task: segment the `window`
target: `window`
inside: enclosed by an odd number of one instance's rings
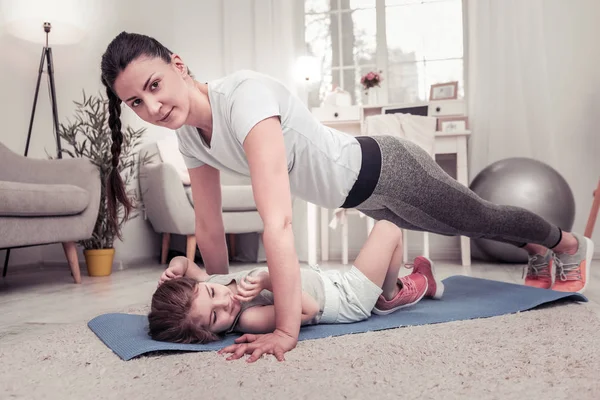
[[[308,102],[311,107],[318,106],[325,95],[335,87],[340,87],[349,92],[355,104],[366,104],[365,94],[360,83],[360,77],[370,71],[380,71],[384,79],[381,86],[380,100],[390,103],[409,103],[428,100],[430,84],[449,81],[459,81],[459,96],[464,92],[463,77],[463,37],[462,0],[305,0],[305,39],[307,54],[316,58],[320,62],[322,72],[321,81],[310,86]]]

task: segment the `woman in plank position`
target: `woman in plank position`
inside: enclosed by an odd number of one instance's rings
[[[262,74],[250,71],[240,71],[208,83],[201,83],[193,78],[182,58],[149,36],[123,32],[113,39],[102,56],[101,79],[107,89],[112,137],[113,168],[107,192],[112,225],[117,226],[117,202],[123,203],[126,213],[132,208],[116,166],[123,141],[120,118],[122,101],[144,121],[176,131],[180,149],[190,174],[195,213],[196,237],[206,270],[210,275],[228,273],[228,261],[221,210],[220,170],[250,176],[256,205],[264,224],[263,240],[274,301],[274,330],[266,335],[252,336],[228,349],[236,354],[251,353],[255,358],[268,352],[283,360],[283,354],[296,346],[301,322],[302,298],[300,269],[293,238],[291,195],[327,208],[355,208],[376,220],[386,220],[402,228],[501,241],[524,247],[530,254],[525,281],[527,285],[581,293],[587,285],[594,243],[581,235],[565,232],[536,214],[521,208],[493,204],[484,200],[446,174],[429,155],[413,143],[393,136],[355,137],[325,126],[313,117],[305,104],[278,81]]]

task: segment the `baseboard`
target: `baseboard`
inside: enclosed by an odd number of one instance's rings
[[[159,264],[159,259],[156,257],[151,257],[146,256],[142,257],[136,257],[130,258],[126,260],[121,260],[115,259],[113,263],[113,269],[117,270],[121,270],[126,269],[129,267],[136,266],[154,264]]]
[[[28,270],[59,269],[63,268],[68,269],[69,267],[66,259],[63,261],[56,260],[42,261],[36,263],[16,264],[9,264],[8,269],[9,273],[17,271]],[[135,257],[125,260],[114,259],[113,264],[113,270],[123,270],[135,266],[159,264],[158,258],[154,257]],[[79,259],[80,269],[86,269],[85,259],[81,256]]]

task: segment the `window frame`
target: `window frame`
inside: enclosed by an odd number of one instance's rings
[[[375,0],[376,26],[376,47],[375,60],[376,64],[372,67],[381,73],[384,78],[379,91],[378,98],[382,104],[388,104],[389,86],[389,80],[385,78],[389,69],[388,51],[386,30],[386,0]],[[463,61],[462,75],[461,77],[464,89],[463,99],[467,102],[468,89],[469,50],[468,45],[468,0],[461,0],[462,13]],[[302,6],[302,12],[298,17],[299,34],[301,35],[302,51],[298,56],[307,55],[305,34],[306,32],[306,23],[305,0],[297,0]],[[346,65],[332,66],[330,73],[338,72],[340,76],[340,83],[343,88],[344,78],[343,70],[358,70],[371,64],[364,64],[362,65],[354,64],[352,65]],[[338,46],[340,50],[339,58],[341,63],[343,59],[342,24],[338,22]],[[340,0],[338,0],[338,6],[336,10],[329,10],[327,13],[331,15],[336,15],[339,19],[339,14],[352,11],[347,9],[340,11]],[[372,8],[356,8],[359,10]],[[451,58],[455,61],[459,58]],[[422,62],[422,60],[414,62],[417,63]],[[429,101],[428,97],[425,101]]]

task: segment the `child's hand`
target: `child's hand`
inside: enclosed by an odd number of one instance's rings
[[[263,289],[267,289],[270,287],[269,282],[270,281],[268,273],[262,272],[255,276],[246,276],[237,287],[238,293],[235,297],[242,302],[246,302],[250,301],[256,297]]]
[[[158,283],[158,286],[165,282],[169,280],[174,279],[185,276],[186,271],[187,267],[186,263],[179,261],[173,260],[170,264],[168,268],[162,273]]]

